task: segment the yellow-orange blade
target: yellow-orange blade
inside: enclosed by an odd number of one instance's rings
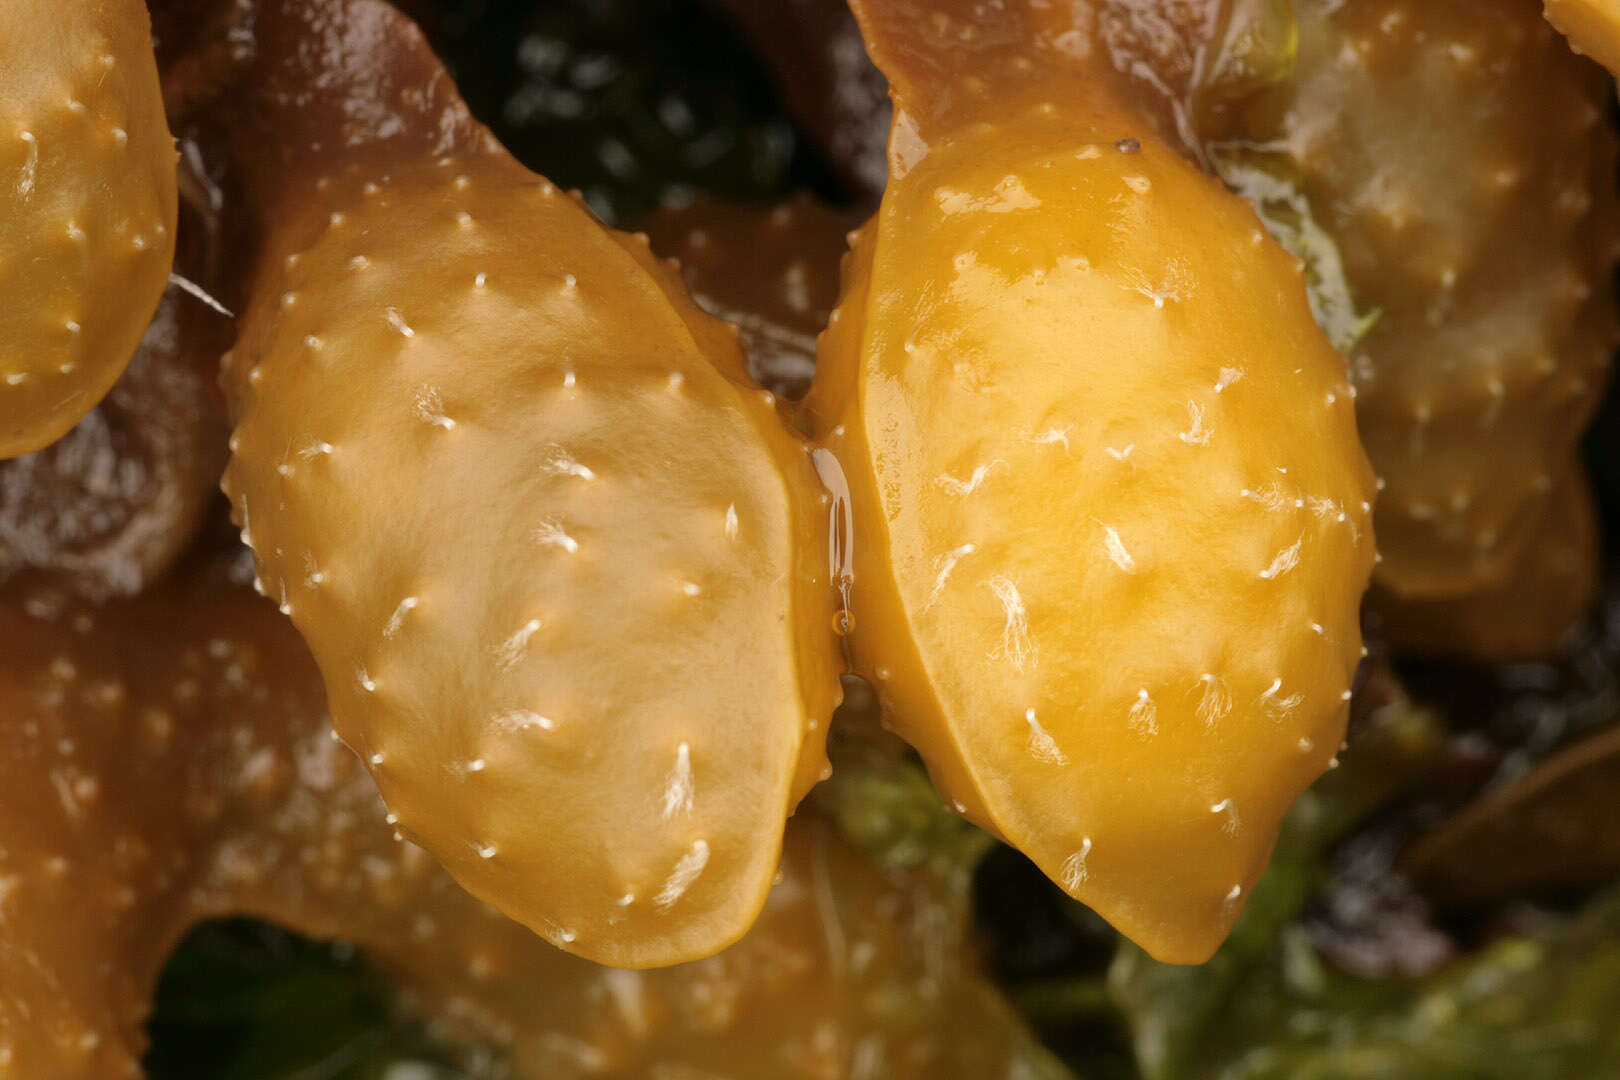
[[[401,828],[429,849],[467,888],[571,951],[621,968],[668,964],[714,952],[740,936],[757,914],[777,865],[784,819],[824,769],[824,728],[839,695],[822,508],[808,449],[783,424],[771,396],[748,381],[734,330],[699,310],[641,240],[605,229],[578,202],[522,168],[475,130],[458,100],[423,118],[409,99],[392,139],[338,150],[309,117],[353,115],[390,70],[433,67],[420,35],[385,5],[364,0],[306,0],[276,15],[292,48],[257,76],[264,126],[290,132],[279,213],[270,215],[252,293],[226,379],[237,421],[225,484],[266,590],[298,624],[324,674],[336,729],[365,759]],[[348,28],[358,19],[382,35],[348,64]],[[421,151],[444,129],[468,132],[436,154]]]
[[[1357,606],[1372,563],[1371,474],[1359,444],[1343,363],[1312,321],[1299,269],[1264,233],[1250,209],[1173,153],[1101,83],[1071,77],[1018,50],[1000,20],[893,19],[906,0],[858,4],[880,65],[893,56],[897,122],[883,207],[858,238],[807,407],[847,479],[854,524],[854,651],[861,670],[877,685],[891,724],[921,750],[942,790],[963,812],[1024,850],[1055,880],[1162,959],[1199,962],[1219,944],[1264,866],[1284,812],[1338,750],[1360,646]],[[882,38],[890,24],[905,26],[905,49]]]
[[[102,398],[129,362],[163,293],[172,262],[177,211],[176,151],[166,123],[145,3],[140,0],[7,0],[0,13],[0,297],[0,459],[36,451],[61,437]]]

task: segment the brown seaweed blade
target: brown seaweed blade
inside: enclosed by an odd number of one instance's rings
[[[137,1075],[151,988],[167,951],[197,920],[236,914],[269,919],[306,935],[356,941],[445,1032],[501,1047],[520,1078],[636,1077],[705,1069],[742,1080],[850,1075],[858,1061],[881,1066],[883,1076],[969,1078],[1045,1075],[1045,1057],[987,984],[967,970],[963,901],[926,873],[883,873],[850,850],[824,823],[806,819],[791,827],[777,883],[754,930],[718,957],[656,972],[613,971],[567,955],[467,894],[418,847],[395,838],[368,773],[330,734],[320,675],[291,624],[245,586],[245,551],[200,551],[173,580],[136,599],[96,608],[37,575],[0,592],[0,801],[0,1076],[22,1080],[94,1080]]]
[[[1620,732],[1606,732],[1581,741],[1536,766],[1527,775],[1487,795],[1430,834],[1418,840],[1403,858],[1403,866],[1435,900],[1452,904],[1486,901],[1529,890],[1598,884],[1620,872],[1620,832],[1612,824],[1616,790],[1620,790]]]
[[[1596,512],[1584,469],[1571,465],[1555,488],[1555,498],[1537,527],[1521,565],[1504,583],[1460,596],[1423,599],[1399,598],[1375,586],[1368,601],[1379,612],[1381,636],[1406,650],[1470,661],[1500,663],[1544,656],[1586,616],[1596,592],[1599,557]]]
[[[1315,0],[1298,5],[1299,55],[1295,77],[1279,92],[1280,128],[1252,131],[1298,170],[1302,194],[1338,244],[1350,286],[1380,317],[1350,355],[1361,433],[1386,486],[1376,517],[1383,561],[1375,576],[1393,623],[1422,622],[1424,608],[1477,595],[1473,609],[1492,622],[1521,626],[1486,632],[1516,639],[1514,653],[1546,652],[1590,599],[1591,564],[1563,577],[1562,621],[1503,604],[1486,613],[1490,597],[1530,596],[1531,582],[1548,580],[1561,551],[1539,541],[1558,509],[1580,500],[1557,490],[1565,483],[1584,483],[1567,463],[1602,390],[1616,331],[1616,305],[1609,275],[1620,247],[1613,178],[1615,139],[1601,122],[1608,80],[1566,48],[1545,25],[1533,0],[1388,0],[1340,6]],[[1419,609],[1409,621],[1399,609],[1409,601]]]
[[[1357,606],[1372,563],[1371,474],[1360,448],[1342,363],[1312,320],[1296,263],[1265,235],[1250,208],[1180,158],[1118,94],[1112,74],[1038,51],[1032,7],[874,0],[856,5],[870,50],[896,95],[889,184],[881,209],[857,238],[805,411],[842,466],[854,514],[854,659],[879,692],[890,724],[920,749],[947,800],[1030,855],[1047,874],[1162,959],[1201,962],[1220,943],[1264,867],[1284,811],[1330,760],[1344,732],[1349,681],[1360,656]]]
[[[4,126],[0,133],[0,336],[0,459],[40,450],[64,434],[102,398],[129,362],[162,295],[173,258],[178,203],[174,144],[165,121],[146,7],[140,0],[84,0],[64,5],[48,0],[9,0],[0,10],[0,101],[4,101]]]
[[[399,823],[471,890],[571,951],[625,968],[667,964],[713,953],[741,935],[764,902],[788,813],[826,768],[821,743],[839,691],[820,497],[807,448],[782,423],[772,397],[748,379],[735,330],[703,313],[641,239],[604,229],[577,201],[515,163],[471,118],[414,25],[374,0],[300,0],[260,14],[256,63],[229,109],[243,118],[235,144],[263,232],[248,303],[225,377],[236,423],[225,484],[265,589],[302,631],[324,673],[336,730],[366,761]]]

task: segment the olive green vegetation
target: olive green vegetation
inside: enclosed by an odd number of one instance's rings
[[[1272,948],[1275,959],[1253,974],[1211,1030],[1200,1052],[1207,1066],[1187,1074],[1247,1080],[1363,1080],[1367,1078],[1418,1077],[1435,1080],[1604,1080],[1620,1075],[1620,925],[1620,889],[1612,889],[1555,934],[1542,938],[1508,938],[1433,978],[1394,984],[1354,980],[1326,969],[1297,928],[1283,933]],[[1242,1041],[1261,1031],[1270,1033],[1263,1042]]]
[[[872,692],[860,679],[845,679],[845,702],[834,718],[829,735],[828,752],[833,768],[832,776],[812,790],[805,808],[833,822],[847,839],[882,867],[897,869],[928,868],[950,884],[962,897],[967,895],[973,870],[995,841],[948,810],[913,752],[897,737],[881,728]]]

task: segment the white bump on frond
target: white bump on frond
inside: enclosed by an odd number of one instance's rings
[[[539,465],[543,471],[556,475],[574,477],[587,481],[595,479],[595,473],[588,467],[578,462],[565,450],[557,444],[550,444],[545,447]]]
[[[674,869],[653,901],[657,909],[666,910],[675,904],[700,875],[708,862],[710,854],[709,846],[705,840],[699,839],[694,841],[689,851],[679,859]]]
[[[1068,760],[1052,736],[1038,720],[1034,708],[1027,708],[1024,716],[1029,729],[1028,748],[1032,756],[1043,762],[1058,765],[1068,765]]]
[[[397,308],[390,306],[384,309],[384,317],[391,326],[404,337],[408,339],[415,337],[415,331],[405,320]]]
[[[536,528],[534,536],[536,542],[542,546],[549,546],[560,547],[570,554],[575,553],[579,550],[579,544],[557,523],[550,521],[544,521]]]
[[[27,145],[24,163],[16,185],[17,196],[25,201],[30,198],[35,188],[39,158],[39,148],[37,138],[32,131],[24,130],[19,133],[19,139]]]
[[[995,575],[985,582],[1001,603],[1005,619],[999,656],[1010,661],[1020,673],[1035,663],[1036,648],[1030,636],[1027,611],[1021,595],[1014,582],[1002,575]]]
[[[974,553],[977,549],[975,543],[966,543],[940,557],[936,562],[937,569],[935,581],[923,610],[929,610],[938,599],[950,576],[961,559]]]
[[[400,601],[384,628],[383,633],[384,638],[392,638],[398,634],[408,613],[419,605],[419,598],[415,596],[407,596]]]
[[[1189,429],[1178,434],[1179,439],[1184,443],[1190,445],[1208,446],[1212,432],[1204,426],[1204,406],[1189,400],[1187,404],[1189,420]]]
[[[1259,699],[1262,706],[1267,713],[1278,719],[1286,718],[1304,702],[1304,696],[1299,693],[1290,694],[1285,696],[1281,694],[1282,682],[1281,678],[1276,678]]]
[[[414,401],[414,407],[417,414],[423,421],[446,430],[452,430],[457,426],[457,422],[446,415],[439,390],[428,385],[418,392]]]
[[[1202,690],[1200,699],[1196,712],[1198,719],[1207,727],[1212,727],[1229,713],[1232,706],[1232,700],[1223,681],[1212,673],[1205,673],[1200,679]]]
[[[1157,730],[1157,707],[1146,688],[1141,688],[1129,711],[1128,720],[1132,729],[1148,734],[1155,734]]]
[[[663,796],[662,815],[665,819],[673,818],[676,813],[692,811],[694,800],[694,787],[689,744],[682,740],[677,747],[676,761],[668,775]]]
[[[502,643],[496,651],[496,657],[499,665],[503,670],[512,667],[519,661],[530,640],[541,627],[541,619],[530,619]]]
[[[1057,444],[1063,447],[1065,454],[1070,453],[1069,433],[1072,429],[1073,425],[1063,428],[1052,428],[1036,433],[1021,432],[1020,437],[1026,442],[1037,445],[1052,445]]]
[[[1105,541],[1105,549],[1109,557],[1120,570],[1129,573],[1134,572],[1137,566],[1133,557],[1124,545],[1116,529],[1110,525],[1104,525]]]
[[[1065,890],[1072,893],[1081,884],[1087,881],[1088,877],[1087,861],[1093,846],[1091,837],[1083,837],[1080,849],[1066,858],[1061,869],[1061,884]]]
[[[1295,543],[1279,552],[1268,566],[1260,572],[1260,577],[1267,580],[1274,580],[1298,566],[1300,559],[1303,538],[1303,534]]]
[[[490,722],[502,730],[513,733],[524,731],[537,727],[547,731],[554,730],[554,720],[534,711],[523,709],[510,709],[494,715]]]
[[[998,459],[988,463],[977,466],[970,475],[969,479],[964,481],[948,474],[942,474],[935,478],[935,483],[949,493],[958,497],[965,497],[979,488],[992,471],[998,466],[1003,466],[1007,463]]]
[[[1241,830],[1241,821],[1235,804],[1231,798],[1224,798],[1210,808],[1212,813],[1225,815],[1226,819],[1223,825],[1223,832],[1229,836],[1234,836]]]
[[[1277,511],[1283,509],[1287,502],[1287,497],[1278,484],[1274,482],[1257,491],[1246,488],[1239,492],[1243,498],[1260,503],[1266,510]]]

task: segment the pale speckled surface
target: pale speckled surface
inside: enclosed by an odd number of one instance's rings
[[[163,292],[173,256],[177,213],[176,152],[165,119],[145,4],[137,0],[92,0],[69,4],[17,0],[0,9],[0,71],[4,71],[0,110],[0,290],[8,299],[0,310],[0,459],[41,449],[70,429],[101,399],[129,361]]]

